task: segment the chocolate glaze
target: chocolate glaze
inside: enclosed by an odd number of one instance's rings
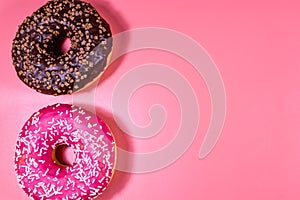
[[[17,72],[18,76],[25,84],[39,92],[46,94],[55,95],[70,94],[77,91],[85,86],[99,75],[105,68],[109,54],[112,48],[112,39],[109,25],[89,3],[84,2],[77,0],[51,0],[35,12],[20,25],[12,46],[12,53],[13,63]],[[55,43],[63,38],[69,38],[71,41],[71,47],[64,55],[55,49]]]

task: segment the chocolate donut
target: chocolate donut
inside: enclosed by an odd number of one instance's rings
[[[78,0],[51,0],[30,16],[26,18],[19,28],[12,45],[12,59],[19,78],[28,86],[41,93],[52,95],[70,94],[83,88],[89,83],[96,79],[104,70],[107,65],[112,48],[112,38],[109,24],[103,19],[91,4]],[[62,40],[68,38],[71,40],[71,46],[66,53],[62,53],[58,48]]]

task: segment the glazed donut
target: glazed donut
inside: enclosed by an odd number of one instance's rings
[[[20,25],[12,44],[12,58],[18,77],[28,86],[41,93],[53,95],[71,94],[83,88],[101,75],[107,65],[112,48],[112,40],[110,26],[89,3],[78,0],[51,0],[30,16],[26,18],[22,24]],[[63,40],[69,38],[71,42],[71,46],[67,52],[63,53],[58,49]]]
[[[97,116],[79,107],[65,104],[56,104],[44,108],[33,114],[23,127],[17,139],[15,158],[15,167],[18,183],[31,199],[60,199],[64,200],[73,199],[92,199],[101,194],[107,187],[113,175],[116,159],[114,138],[108,126]],[[58,149],[66,146],[71,147],[75,155],[75,159],[73,164],[64,163],[57,154]]]

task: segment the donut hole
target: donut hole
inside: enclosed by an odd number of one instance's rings
[[[68,166],[72,166],[75,162],[75,158],[76,158],[73,148],[65,144],[61,144],[59,145],[58,145],[53,149],[52,156],[53,161],[57,164],[61,166],[68,167]]]
[[[54,39],[53,44],[53,54],[58,57],[59,56],[60,56],[67,53],[69,50],[71,46],[71,42],[70,38],[67,37],[63,35],[60,35],[60,36]]]

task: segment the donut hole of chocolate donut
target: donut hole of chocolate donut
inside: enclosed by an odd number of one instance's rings
[[[53,54],[58,57],[59,56],[63,55],[63,54],[67,53],[71,46],[71,42],[70,38],[67,37],[63,35],[62,35],[58,37],[54,40],[52,50]]]
[[[69,146],[66,144],[59,144],[53,149],[52,154],[52,159],[54,162],[56,164],[60,166],[66,167],[71,166],[75,163],[75,159],[76,157],[73,148]]]

